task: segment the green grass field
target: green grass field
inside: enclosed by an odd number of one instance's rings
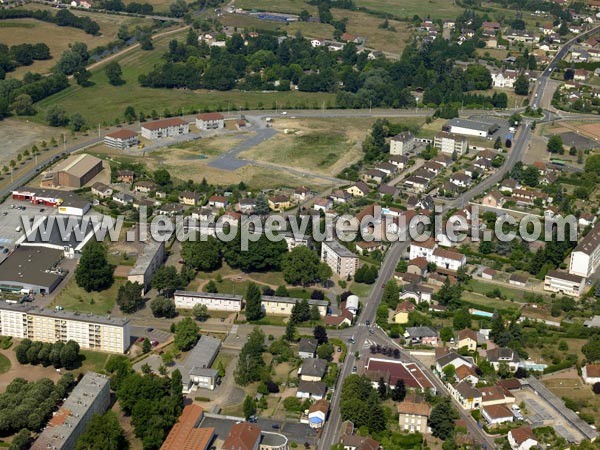
[[[462,12],[462,8],[456,5],[454,1],[448,0],[426,0],[419,2],[412,0],[355,0],[355,4],[360,7],[398,17],[405,17],[412,18],[415,14],[423,18],[429,17],[434,18],[443,18],[454,19]]]
[[[114,284],[107,290],[99,292],[87,292],[78,286],[73,277],[64,288],[57,296],[51,305],[51,307],[59,305],[67,310],[103,315],[110,314],[115,305],[118,289],[122,282],[116,280]]]
[[[87,350],[81,350],[80,354],[84,356],[84,359],[82,363],[81,370],[84,372],[92,371],[97,372],[101,372],[104,368],[107,362],[111,355],[106,353],[98,352]]]
[[[1,354],[0,355],[0,374],[4,374],[4,373],[8,372],[11,366],[10,360],[5,356]]]
[[[306,10],[312,14],[316,14],[317,12],[316,7],[308,4],[303,0],[280,0],[276,2],[269,0],[237,0],[235,6],[247,10],[252,10],[299,14],[302,10]]]

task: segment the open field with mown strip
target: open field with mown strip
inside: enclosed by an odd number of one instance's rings
[[[49,106],[57,104],[63,106],[68,112],[79,112],[94,126],[99,123],[114,123],[115,119],[122,119],[125,108],[130,105],[138,112],[142,111],[148,114],[154,109],[162,116],[167,108],[171,112],[208,109],[238,110],[240,108],[272,108],[277,100],[279,107],[289,109],[302,106],[319,108],[324,104],[334,105],[336,97],[332,94],[291,92],[272,92],[208,91],[204,90],[194,91],[171,89],[160,89],[144,88],[139,85],[138,78],[140,74],[150,72],[154,65],[160,62],[169,42],[175,35],[169,35],[156,40],[153,51],[143,51],[138,48],[122,56],[115,59],[121,66],[126,84],[116,87],[109,84],[102,67],[93,70],[92,82],[93,86],[84,88],[75,85],[35,105],[42,113],[37,115],[34,120],[44,121],[44,112]],[[176,35],[180,38],[185,35],[185,30]]]
[[[316,15],[317,11],[316,7],[307,3],[303,0],[280,0],[275,2],[271,0],[237,0],[234,5],[245,10],[252,10],[298,14],[303,10],[307,10],[311,14]]]
[[[407,0],[355,0],[355,6],[366,8],[370,10],[392,15],[398,17],[403,17],[412,18],[415,14],[423,18],[427,17],[436,18],[449,18],[454,19],[461,13],[462,9],[450,0],[425,0],[421,1]]]

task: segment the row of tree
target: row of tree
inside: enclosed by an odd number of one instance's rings
[[[30,65],[36,60],[46,60],[51,58],[49,47],[44,43],[33,44],[25,43],[12,46],[10,48],[5,44],[0,44],[0,78],[5,79],[5,73],[13,70],[19,66],[26,66]]]
[[[45,343],[28,339],[23,339],[20,344],[15,347],[15,356],[20,364],[42,365],[45,367],[52,365],[56,368],[65,368],[69,370],[76,368],[79,364],[80,360],[80,347],[78,343],[72,340],[65,342]]]
[[[88,34],[97,35],[100,30],[99,24],[87,16],[76,16],[67,9],[59,9],[55,15],[49,10],[29,10],[17,8],[0,9],[0,20],[9,19],[31,18],[42,21],[53,23],[59,26],[66,26],[81,29]]]

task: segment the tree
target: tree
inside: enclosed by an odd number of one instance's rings
[[[23,428],[14,436],[12,440],[10,445],[9,450],[25,450],[29,449],[32,441],[31,432],[27,428]]]
[[[295,340],[296,329],[295,322],[290,318],[287,323],[286,325],[285,332],[284,336],[287,341],[291,342]]]
[[[382,299],[382,303],[386,305],[391,309],[396,309],[397,305],[398,305],[399,301],[400,290],[395,280],[391,279],[385,284]]]
[[[188,351],[195,345],[199,338],[199,328],[196,322],[190,317],[186,317],[177,324],[174,338],[174,342],[177,348],[183,351]]]
[[[205,286],[204,289],[205,292],[210,293],[218,293],[218,288],[214,280],[211,279]]]
[[[92,417],[87,426],[85,432],[78,438],[75,450],[102,450],[110,448],[116,450],[125,450],[129,447],[123,430],[119,422],[117,415],[113,411],[109,411],[104,414],[97,414]]]
[[[16,97],[11,106],[15,113],[20,116],[25,116],[34,115],[36,111],[35,110],[31,96],[26,94],[21,94]]]
[[[152,313],[154,317],[159,317],[172,318],[176,316],[176,310],[175,303],[171,300],[163,296],[157,296],[150,302],[150,306]]]
[[[195,304],[193,308],[192,312],[195,319],[199,321],[205,321],[208,317],[208,310],[206,305],[199,304]]]
[[[596,334],[596,335],[591,336],[586,344],[582,346],[581,351],[585,356],[588,363],[600,362],[600,335]]]
[[[536,187],[539,183],[539,170],[532,166],[528,166],[523,170],[522,175],[522,180],[524,184],[530,187]]]
[[[186,264],[197,270],[204,271],[212,271],[221,267],[221,244],[217,239],[209,235],[205,241],[197,239],[184,242],[181,247],[181,255]]]
[[[261,297],[261,293],[259,287],[254,283],[250,283],[247,289],[245,297],[246,304],[245,311],[246,319],[250,321],[258,320],[263,316]]]
[[[495,141],[494,145],[494,149],[501,149],[502,147],[502,141],[500,136],[498,136]]]
[[[153,276],[151,283],[152,287],[167,297],[171,297],[174,291],[185,287],[181,277],[174,266],[169,266],[163,265],[157,269]]]
[[[119,64],[115,61],[111,61],[106,65],[105,69],[105,73],[107,77],[110,84],[114,86],[118,86],[123,84],[126,82],[122,78],[122,70]]]
[[[440,338],[444,343],[448,342],[454,337],[454,333],[452,328],[450,327],[443,327],[440,331]]]
[[[242,386],[245,386],[250,383],[256,381],[260,381],[265,365],[262,355],[264,348],[265,335],[257,326],[250,334],[247,341],[242,348],[234,374],[235,382]]]
[[[397,402],[402,402],[405,398],[407,393],[405,384],[404,380],[399,378],[396,383],[395,387],[391,392],[391,399]]]
[[[600,382],[597,382],[593,384],[592,389],[595,395],[600,395]]]
[[[114,282],[112,266],[108,264],[106,248],[103,244],[92,239],[89,244],[84,247],[79,263],[75,271],[75,279],[78,285],[88,292],[105,290],[111,286]]]
[[[453,382],[455,378],[456,372],[455,366],[453,364],[449,364],[442,369],[442,371],[444,375],[444,379],[450,382]]]
[[[453,325],[454,329],[458,330],[462,330],[471,327],[471,315],[467,307],[463,307],[454,313],[453,321]]]
[[[142,292],[143,286],[137,282],[133,283],[129,281],[119,287],[117,298],[117,303],[122,311],[126,313],[132,313],[139,309],[143,303]]]
[[[134,123],[132,122],[136,120],[137,116],[136,112],[133,106],[129,105],[125,108],[124,115],[125,120],[129,123]]]
[[[521,76],[518,76],[515,82],[514,88],[517,95],[528,95],[529,91],[529,82],[525,76],[523,75],[519,75]]]
[[[171,184],[171,177],[169,172],[165,169],[158,169],[154,172],[153,176],[155,182],[162,187],[164,187],[170,184]]]
[[[321,315],[317,305],[312,305],[310,311],[310,321],[315,322],[319,321],[321,317]]]
[[[84,67],[80,67],[72,74],[75,79],[78,85],[85,87],[92,86],[90,85],[94,84],[89,81],[92,75],[90,71],[89,71]]]
[[[320,345],[319,345],[317,349],[317,354],[318,358],[328,361],[331,361],[333,356],[334,350],[334,346],[330,343],[324,343]]]
[[[454,428],[454,422],[458,417],[458,415],[452,406],[448,397],[446,397],[432,408],[429,421],[429,425],[431,428],[433,436],[443,440],[450,438],[453,434]]]
[[[60,127],[68,125],[69,120],[67,116],[66,110],[62,107],[58,105],[53,105],[47,110],[46,115],[46,122],[51,126],[56,127]]]
[[[328,338],[326,328],[320,325],[317,325],[313,330],[313,335],[316,340],[317,340],[318,344],[322,344],[328,342]]]
[[[151,343],[150,341],[147,337],[143,339],[142,345],[142,349],[143,353],[149,353],[151,350]]]
[[[386,384],[383,378],[384,377],[380,377],[377,388],[378,394],[381,400],[386,400],[388,395],[387,388]]]
[[[243,411],[245,419],[247,420],[255,414],[256,414],[256,406],[255,402],[253,398],[247,395],[244,400],[243,405]]]
[[[289,297],[289,293],[285,285],[279,285],[275,291],[275,296],[284,297]]]
[[[552,135],[549,139],[547,145],[547,150],[551,153],[557,153],[561,154],[564,153],[563,143],[562,138],[558,135]]]
[[[331,277],[332,272],[328,265],[321,262],[319,256],[313,251],[305,246],[297,246],[289,252],[283,255],[281,266],[285,281],[291,284],[307,285],[312,283],[325,281]]]

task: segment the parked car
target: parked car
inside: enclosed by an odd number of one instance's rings
[[[151,340],[151,345],[155,347],[159,345],[159,342],[154,340],[152,342]]]

